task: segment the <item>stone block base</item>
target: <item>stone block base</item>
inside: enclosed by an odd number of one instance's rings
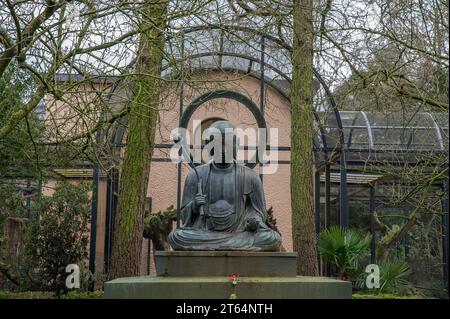
[[[303,276],[287,277],[240,277],[240,281],[234,290],[227,277],[220,276],[214,277],[173,277],[151,276],[142,276],[138,277],[120,278],[105,283],[105,289],[104,298],[110,299],[119,298],[148,299],[227,299],[234,291],[239,299],[350,299],[352,291],[350,282],[321,277],[307,277]]]
[[[156,259],[156,271],[158,276],[229,276],[236,274],[243,277],[264,276],[281,276],[283,277],[296,276],[297,272],[297,254],[290,252],[256,252],[234,251],[157,251],[155,255]]]

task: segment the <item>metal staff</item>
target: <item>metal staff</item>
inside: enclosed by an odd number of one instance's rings
[[[200,177],[195,165],[189,153],[188,153],[183,145],[181,145],[182,157],[186,158],[190,164],[191,164],[197,178],[197,194],[203,195],[202,184],[202,178]],[[206,219],[210,216],[205,212],[203,205],[202,204],[199,208],[199,212],[200,216],[203,216],[205,220],[205,229],[207,229]],[[175,143],[180,143],[183,139],[182,135],[178,133],[175,133],[172,138]]]

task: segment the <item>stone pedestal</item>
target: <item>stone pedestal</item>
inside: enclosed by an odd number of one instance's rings
[[[263,276],[278,277],[282,276],[287,277],[296,275],[297,254],[286,252],[255,252],[233,251],[156,251],[156,271],[158,276],[182,276],[186,277],[193,276],[224,276],[228,277],[234,274],[245,277],[258,277]]]
[[[239,299],[351,299],[351,283],[330,278],[297,276],[291,277],[240,277],[239,282],[235,289],[231,285],[228,277],[175,277],[141,276],[142,277],[121,278],[105,283],[105,298],[161,299],[227,299],[231,293],[235,293]]]
[[[148,276],[120,278],[105,283],[105,298],[167,299],[221,299],[228,298],[231,293],[236,293],[239,299],[342,299],[351,298],[351,283],[329,278],[296,276],[296,253],[272,252],[204,251],[178,251],[174,252],[156,252],[156,264],[157,276]],[[230,284],[229,277],[234,274],[239,275],[239,283],[235,288]]]

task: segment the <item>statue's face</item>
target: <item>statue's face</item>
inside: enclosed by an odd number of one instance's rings
[[[211,144],[211,155],[213,156],[216,163],[223,164],[232,163],[236,157],[237,147],[237,142],[234,125],[227,121],[217,121],[212,124],[208,131],[209,136],[208,140],[208,144]]]

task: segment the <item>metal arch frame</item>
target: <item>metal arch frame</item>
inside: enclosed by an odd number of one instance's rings
[[[439,146],[441,151],[445,151],[445,148],[442,136],[441,131],[439,126],[430,112],[426,112],[425,114],[427,114],[432,121],[435,129],[436,136],[438,140]]]
[[[347,144],[348,148],[350,148],[352,143],[353,131],[355,130],[354,125],[355,123],[358,119],[361,114],[366,125],[366,129],[368,134],[368,149],[371,150],[374,148],[373,135],[372,128],[369,121],[368,117],[365,111],[359,111],[357,112],[356,112],[352,122],[352,128],[351,126]]]
[[[184,58],[175,60],[176,63],[181,63],[188,59],[195,59],[204,57],[215,56],[224,56],[235,57],[244,59],[261,64],[262,64],[260,59],[243,54],[236,53],[232,52],[214,51],[209,51],[207,52],[198,53],[187,56]],[[281,76],[286,80],[290,82],[291,80],[287,75],[277,68],[269,64],[264,62],[266,67],[268,67],[275,72]],[[162,68],[162,72],[173,66],[169,64]],[[220,67],[216,69],[225,69],[220,66]],[[234,70],[239,70],[238,68]]]
[[[207,52],[193,55],[185,58],[198,58],[218,55],[223,56],[227,56],[236,57],[249,60],[249,61],[261,64],[260,60],[256,58],[247,56],[242,54],[220,52],[215,51],[211,52]],[[268,85],[274,89],[285,98],[290,102],[290,97],[283,92],[278,88],[265,79],[263,79],[254,73],[249,73],[239,69],[225,67],[221,67],[220,70],[242,73],[256,78],[263,81]],[[328,152],[327,143],[325,135],[323,128],[320,124],[320,119],[317,112],[313,109],[313,114],[315,119],[318,124],[321,138],[323,144],[323,148],[322,150],[325,156],[325,159],[328,160]],[[264,65],[281,76],[291,85],[291,79],[281,71],[275,67],[267,63]],[[218,70],[215,68],[199,68],[199,70],[212,70],[210,69]],[[180,59],[175,62],[181,62],[185,59]],[[163,71],[167,70],[171,66],[167,66]]]
[[[230,32],[231,31],[235,31],[250,32],[254,34],[258,35],[273,42],[283,48],[292,53],[292,47],[279,39],[268,34],[248,27],[224,25],[209,24],[209,25],[191,27],[181,31],[183,38],[183,42],[185,35],[193,32],[205,30],[217,30]],[[320,74],[314,66],[313,69],[313,73],[315,77],[319,82],[324,89],[326,94],[329,99],[330,104],[332,109],[335,114],[337,122],[340,135],[340,144],[343,146],[345,143],[344,133],[337,103],[332,94],[328,86]],[[264,62],[264,66],[267,66],[281,75],[290,82],[290,78],[282,72],[276,68]],[[228,55],[229,53],[221,51],[217,55]],[[175,36],[176,35],[169,35],[166,39],[166,41]],[[257,61],[257,58],[253,61],[262,64],[261,61]],[[183,60],[187,59],[189,57],[185,57]],[[247,56],[242,58],[248,58]]]
[[[320,123],[320,119],[317,111],[313,110],[314,119],[318,125],[319,132],[318,133],[322,142],[322,146],[321,148],[324,154],[325,160],[326,162],[329,158],[328,149],[326,135],[322,125]],[[256,79],[261,81],[261,77],[254,73],[247,73],[249,72],[244,70],[226,67],[222,67],[220,70],[226,71],[233,72],[246,75],[253,77]],[[282,96],[290,102],[290,97],[284,92],[279,88],[271,84],[271,82],[263,78],[264,83],[269,86],[276,91]],[[197,70],[218,70],[215,68],[197,68]],[[286,80],[290,83],[290,79]],[[256,59],[252,59],[251,62]]]
[[[187,108],[183,112],[181,116],[180,123],[180,127],[186,129],[192,116],[197,109],[203,104],[211,100],[222,98],[234,100],[244,105],[252,114],[256,120],[259,128],[268,128],[264,117],[261,111],[255,103],[249,98],[241,93],[235,91],[222,89],[215,90],[209,91],[199,96],[191,102]],[[255,167],[257,163],[249,163],[248,167],[252,168]],[[196,164],[189,161],[189,164],[191,167]],[[255,159],[257,159],[258,151],[255,154]]]
[[[223,26],[211,24],[209,25],[192,27],[182,31],[183,37],[187,34],[198,31],[207,30],[214,30],[229,31],[227,32],[234,31],[251,32],[271,41],[283,48],[292,53],[292,47],[286,43],[277,38],[270,35],[266,33],[255,30],[247,27],[237,26],[231,26],[227,25]],[[342,123],[340,119],[338,107],[336,102],[328,86],[315,67],[313,67],[313,73],[316,78],[324,89],[327,95],[330,99],[330,103],[332,107],[333,111],[335,111],[339,129],[342,129]],[[289,77],[279,70],[279,74],[284,76],[287,80]],[[231,52],[226,52],[220,51],[219,54],[222,55],[226,55]],[[265,62],[265,66],[268,66],[274,70],[277,69],[272,66],[266,63]],[[167,40],[175,36],[169,36],[165,39]],[[343,139],[340,143],[344,143]],[[261,64],[261,61],[257,62]]]
[[[374,147],[373,134],[371,125],[367,115],[366,112],[362,111],[360,111],[360,115],[361,113],[363,117],[366,124],[367,129],[368,133],[369,147],[369,149],[373,149]]]

